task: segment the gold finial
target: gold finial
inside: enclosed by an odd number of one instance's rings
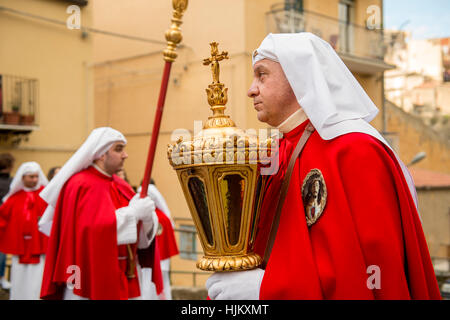
[[[211,64],[211,68],[213,77],[213,84],[217,84],[220,83],[219,77],[220,73],[220,69],[219,62],[225,59],[228,59],[228,52],[224,51],[223,52],[219,54],[218,46],[218,42],[212,42],[211,44],[210,42],[211,50],[211,57],[207,58],[203,60],[203,65],[207,65]]]
[[[228,59],[228,52],[224,51],[219,54],[218,45],[217,41],[210,43],[211,49],[211,57],[203,59],[203,65],[211,65],[212,74],[213,80],[212,84],[210,84],[206,90],[207,91],[208,99],[209,104],[213,107],[216,106],[224,106],[227,101],[227,88],[225,88],[224,84],[220,83],[219,77],[220,73],[220,69],[219,62],[225,59]]]
[[[181,42],[182,36],[180,26],[182,23],[182,17],[186,9],[188,4],[188,0],[173,0],[172,3],[174,11],[173,10],[173,15],[171,27],[166,31],[165,36],[168,44],[167,48],[163,51],[164,60],[168,62],[174,62],[177,56],[176,49],[177,45]]]
[[[227,102],[227,89],[223,83],[220,83],[219,74],[220,76],[220,69],[219,62],[225,59],[228,59],[228,52],[223,51],[219,55],[218,44],[217,42],[210,43],[211,49],[211,57],[203,59],[203,65],[211,65],[213,81],[206,89],[208,100],[209,103],[213,112],[213,116],[209,117],[204,127],[205,129],[209,128],[228,127],[234,127],[235,125],[233,121],[229,117],[224,114],[225,106]]]

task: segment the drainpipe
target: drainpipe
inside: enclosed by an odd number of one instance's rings
[[[383,70],[381,78],[382,94],[382,132],[383,136],[386,132],[387,134],[387,118],[386,109],[385,88],[384,81],[385,79],[384,72]]]
[[[385,97],[385,74],[383,70],[382,72],[381,78],[382,94],[382,135],[384,136],[387,132],[387,121]],[[383,41],[383,47],[384,45],[384,18],[383,20],[384,12],[384,1],[385,0],[381,1],[382,6],[381,7],[381,34]],[[383,56],[383,61],[384,59],[384,54]]]

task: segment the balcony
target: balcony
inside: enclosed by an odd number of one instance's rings
[[[88,5],[88,1],[86,0],[61,0],[59,1],[70,3],[75,5],[84,6]]]
[[[270,11],[266,13],[266,19],[267,31],[273,33],[288,33],[309,32],[314,34],[329,42],[352,72],[369,75],[384,71],[395,67],[384,62],[385,47],[383,33],[381,30],[371,30],[365,27],[343,21],[317,13],[301,10],[283,3],[277,3],[272,6]]]
[[[9,136],[15,136],[14,141],[20,135],[27,134],[38,128],[37,116],[38,112],[38,80],[11,75],[0,74],[0,134],[3,139]]]

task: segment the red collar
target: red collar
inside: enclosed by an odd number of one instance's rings
[[[308,123],[310,122],[309,119],[307,119],[304,121],[295,128],[287,133],[285,133],[283,134],[283,138],[285,138],[289,140],[294,139],[298,137],[298,135],[302,134]]]

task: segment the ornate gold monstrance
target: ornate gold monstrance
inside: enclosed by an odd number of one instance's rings
[[[275,143],[272,138],[262,139],[255,135],[249,134],[236,127],[233,121],[224,113],[227,100],[227,88],[219,80],[220,70],[219,62],[229,57],[227,52],[219,53],[217,42],[211,44],[211,57],[203,60],[203,64],[211,66],[213,82],[206,89],[208,101],[213,113],[208,119],[203,128],[192,140],[184,141],[180,137],[176,143],[168,145],[168,159],[176,171],[202,244],[204,255],[197,264],[198,269],[212,271],[232,271],[252,269],[260,266],[261,258],[253,250],[262,196],[267,176],[261,175],[260,166],[270,162],[271,150]]]

